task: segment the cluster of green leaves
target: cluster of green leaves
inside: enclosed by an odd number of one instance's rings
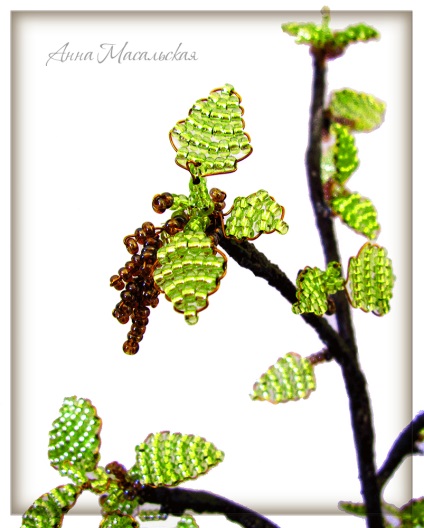
[[[240,104],[241,98],[232,85],[227,84],[222,87],[212,90],[207,98],[197,100],[192,106],[186,119],[179,121],[169,133],[171,143],[176,152],[176,164],[190,172],[189,195],[172,194],[173,202],[170,208],[173,212],[171,218],[186,218],[186,224],[179,233],[163,236],[164,246],[159,250],[157,264],[154,275],[155,284],[173,304],[175,311],[184,313],[187,324],[195,324],[198,320],[198,313],[208,306],[208,296],[216,292],[225,273],[226,259],[219,251],[210,235],[217,229],[221,229],[224,236],[240,240],[254,240],[263,233],[287,233],[288,226],[284,219],[284,209],[266,191],[261,190],[246,197],[237,197],[228,213],[222,212],[223,202],[213,200],[214,190],[225,196],[223,192],[215,189],[208,192],[206,177],[214,174],[235,172],[238,163],[253,152],[249,136],[244,130],[243,109]]]
[[[63,517],[75,504],[82,492],[87,490],[100,496],[102,520],[100,524],[101,528],[135,528],[139,526],[139,521],[167,518],[159,511],[142,509],[143,502],[142,495],[137,495],[137,491],[142,490],[143,486],[175,486],[179,483],[194,479],[203,474],[223,460],[224,454],[211,443],[200,437],[178,433],[162,432],[148,435],[147,439],[136,447],[136,462],[128,471],[116,462],[104,467],[98,466],[100,441],[101,420],[90,400],[73,396],[65,399],[50,432],[49,449],[49,459],[52,467],[58,470],[61,475],[69,477],[73,482],[55,488],[38,498],[23,515],[21,528],[58,528],[62,526]],[[198,528],[195,520],[189,515],[183,515],[178,522],[177,528]],[[118,471],[112,469],[118,467]]]

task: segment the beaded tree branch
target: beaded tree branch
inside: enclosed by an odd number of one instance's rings
[[[169,133],[169,137],[176,154],[176,164],[190,172],[189,195],[179,195],[166,192],[154,196],[152,206],[155,212],[161,214],[170,208],[172,215],[162,226],[158,227],[147,221],[131,235],[124,237],[124,244],[132,257],[109,282],[116,290],[122,290],[121,299],[113,311],[114,317],[123,324],[132,321],[131,329],[123,346],[124,352],[131,355],[136,353],[145,332],[150,310],[158,305],[160,293],[164,293],[176,311],[183,314],[188,324],[197,324],[198,314],[208,306],[208,297],[217,291],[226,272],[227,256],[217,247],[220,233],[226,237],[238,240],[254,240],[263,233],[287,233],[289,227],[284,220],[284,209],[264,189],[248,196],[236,198],[232,207],[224,214],[226,193],[216,188],[207,189],[206,176],[235,172],[238,162],[248,157],[252,152],[249,135],[244,130],[243,110],[240,96],[231,85],[227,84],[220,88],[212,90],[207,99],[199,99],[193,105],[186,119],[179,121]]]
[[[192,490],[174,489],[175,486],[204,474],[223,460],[224,454],[211,443],[200,437],[165,431],[150,435],[135,448],[136,454],[135,464],[128,470],[117,462],[112,462],[103,467],[99,465],[100,434],[102,422],[90,400],[73,396],[65,399],[50,432],[48,453],[51,466],[64,476],[68,477],[72,482],[57,487],[39,497],[23,514],[21,528],[60,528],[63,523],[64,515],[72,509],[83,492],[89,491],[99,497],[102,518],[100,528],[137,528],[141,522],[167,519],[169,514],[176,516],[175,528],[194,528],[198,526],[192,514],[185,513],[186,509],[197,512],[209,511],[205,504],[205,498],[214,512],[223,514],[246,527],[278,528],[273,524],[249,509],[209,493]],[[167,490],[174,490],[173,498],[167,495]],[[184,507],[179,504],[178,495],[184,500]],[[157,509],[152,509],[152,504],[162,505]]]

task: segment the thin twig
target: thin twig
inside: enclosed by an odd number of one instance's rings
[[[404,459],[408,456],[421,453],[416,444],[419,439],[420,432],[424,431],[424,411],[421,411],[404,429],[397,438],[388,454],[386,459],[377,474],[377,481],[380,489],[382,489]]]

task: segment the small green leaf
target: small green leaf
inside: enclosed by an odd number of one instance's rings
[[[338,123],[333,123],[330,128],[330,132],[335,135],[336,140],[333,148],[334,162],[336,171],[334,178],[338,183],[343,184],[347,181],[353,172],[357,169],[359,162],[357,154],[357,150],[354,137],[350,133],[348,127],[341,125]]]
[[[328,296],[338,291],[343,290],[345,282],[341,275],[341,267],[340,263],[330,261],[325,272],[316,267],[312,268],[308,266],[299,272],[296,282],[297,289],[296,296],[299,302],[293,303],[292,310],[294,314],[310,313],[314,313],[321,316],[329,309]]]
[[[313,366],[308,358],[304,358],[297,354],[293,353],[289,353],[282,357],[262,375],[259,381],[255,383],[253,389],[252,400],[268,401],[274,404],[308,398],[311,392],[315,390],[316,386]]]
[[[364,517],[366,516],[366,508],[364,504],[362,503],[354,503],[347,501],[341,501],[337,504],[340,510],[357,516]]]
[[[371,201],[357,193],[352,193],[345,188],[341,194],[330,199],[330,206],[334,214],[338,215],[343,222],[358,233],[363,235],[372,240],[376,238],[380,230],[380,226],[377,221],[377,213],[376,209]]]
[[[366,42],[370,40],[378,39],[380,35],[376,29],[363,23],[358,24],[352,25],[345,28],[344,30],[336,31],[333,33],[334,41],[336,47],[345,47],[352,43],[361,42]]]
[[[78,483],[85,479],[85,473],[95,469],[100,457],[99,453],[101,421],[97,414],[96,408],[92,404],[90,400],[73,396],[65,399],[60,411],[60,416],[53,422],[50,434],[48,455],[51,465],[63,474],[72,478]]]
[[[237,162],[246,158],[253,150],[250,144],[250,137],[244,132],[243,109],[240,105],[241,98],[232,85],[227,84],[220,88],[212,91],[207,99],[200,99],[192,107],[187,118],[178,122],[170,132],[171,144],[177,152],[176,157],[176,163],[183,168],[198,176],[207,176],[217,174],[233,172],[237,169]]]
[[[399,517],[402,521],[402,527],[407,528],[424,528],[424,497],[417,499],[413,499],[399,509]]]
[[[129,472],[132,478],[139,480],[143,484],[155,486],[174,486],[179,483],[192,479],[196,479],[199,475],[203,474],[223,460],[224,454],[211,443],[200,437],[192,435],[184,435],[180,433],[161,432],[149,435],[143,443],[136,447],[136,464]]]
[[[423,528],[424,524],[423,508],[423,498],[419,499],[414,499],[400,509],[393,505],[383,501],[381,506],[383,515],[384,525],[385,528]],[[366,517],[366,509],[364,503],[353,503],[345,501],[339,501],[339,509],[347,513],[360,517]],[[418,505],[418,509],[414,507]]]
[[[139,524],[132,516],[124,514],[116,513],[112,513],[106,515],[102,520],[98,528],[136,528],[140,526]]]
[[[276,231],[284,235],[288,230],[288,226],[283,220],[285,212],[284,207],[280,205],[265,190],[261,190],[246,197],[239,197],[235,199],[225,225],[225,234],[239,239],[244,239],[253,240],[263,233],[270,233]]]
[[[182,516],[178,522],[176,528],[199,528],[198,524],[193,516],[189,514],[186,514]]]
[[[379,127],[383,122],[386,104],[371,95],[354,91],[349,89],[332,92],[329,105],[330,117],[333,122],[339,123],[345,125],[350,129],[359,132],[369,132]]]
[[[63,518],[64,514],[68,512],[74,505],[82,490],[71,484],[67,484],[56,488],[38,498],[23,515],[22,520],[21,528],[58,528],[62,526]]]
[[[392,291],[394,286],[395,277],[393,273],[392,264],[391,260],[387,256],[387,252],[385,248],[372,243],[367,243],[362,246],[356,257],[351,257],[349,261],[346,289],[351,305],[355,308],[359,308],[366,312],[372,311],[377,315],[383,315],[389,312],[390,308],[389,302],[393,295]]]
[[[154,279],[156,284],[165,294],[167,299],[172,302],[175,310],[184,314],[185,319],[188,324],[195,324],[198,320],[198,312],[208,307],[208,296],[216,292],[219,287],[221,278],[225,275],[226,265],[226,256],[213,246],[212,240],[201,231],[197,232],[184,231],[176,234],[170,238],[169,242],[160,248],[157,253],[158,265],[154,272]]]

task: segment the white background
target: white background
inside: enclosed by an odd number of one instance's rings
[[[165,191],[185,193],[188,180],[186,172],[176,166],[167,133],[176,121],[185,117],[193,102],[221,84],[231,82],[243,98],[246,126],[255,152],[233,174],[218,176],[210,183],[227,191],[229,205],[234,198],[264,187],[285,206],[289,234],[263,236],[255,243],[295,281],[297,270],[307,265],[324,265],[307,194],[304,169],[311,73],[309,52],[280,30],[283,21],[319,20],[319,13],[279,12],[248,13],[141,13],[105,15],[93,14],[14,14],[14,100],[12,233],[13,255],[12,465],[12,514],[22,513],[37,496],[62,482],[47,460],[48,431],[65,395],[89,396],[103,419],[102,464],[116,459],[128,466],[133,463],[134,446],[153,431],[168,430],[199,434],[214,442],[227,455],[223,464],[189,486],[215,492],[267,514],[337,513],[337,500],[360,500],[355,455],[343,383],[336,363],[316,368],[318,390],[307,401],[278,406],[249,400],[252,383],[279,357],[292,350],[305,356],[322,348],[317,336],[291,313],[289,305],[261,280],[229,261],[227,276],[196,327],[189,327],[164,299],[153,313],[138,356],[128,357],[120,350],[128,328],[120,326],[110,315],[120,295],[108,287],[108,279],[129,257],[121,241],[145,220],[163,221],[150,207],[152,195]],[[391,313],[381,319],[361,312],[354,312],[361,363],[367,375],[375,417],[377,465],[381,464],[395,437],[420,407],[411,405],[411,211],[409,49],[408,18],[399,13],[332,13],[333,28],[364,21],[378,28],[383,36],[379,42],[352,46],[345,56],[329,65],[329,89],[348,87],[374,94],[389,105],[385,122],[379,131],[357,137],[361,166],[350,181],[350,187],[371,198],[377,207],[382,228],[379,242],[388,249],[397,278]],[[186,49],[196,51],[199,61],[183,63],[112,63],[79,62],[46,64],[48,55],[68,41],[75,51],[98,51],[101,42],[126,43],[134,50],[170,50],[182,42]],[[399,506],[411,498],[409,463],[405,465],[385,492],[385,499]],[[365,240],[337,225],[344,265]],[[75,511],[96,513],[95,497],[82,498]]]

